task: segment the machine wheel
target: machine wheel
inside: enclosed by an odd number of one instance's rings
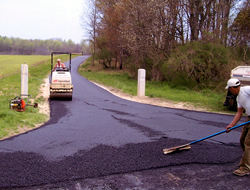
[[[56,100],[54,99],[59,100],[70,100],[71,102],[72,98],[72,93],[51,93],[50,96],[50,100]]]

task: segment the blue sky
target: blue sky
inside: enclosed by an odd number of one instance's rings
[[[0,35],[10,37],[18,37],[22,39],[42,39],[42,40],[54,38],[60,38],[63,40],[68,40],[70,39],[79,44],[84,37],[84,31],[80,25],[81,21],[81,16],[83,12],[84,7],[84,0],[0,0]]]

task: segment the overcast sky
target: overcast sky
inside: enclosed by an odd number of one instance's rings
[[[0,36],[14,37],[18,37],[22,39],[42,39],[42,40],[54,38],[61,38],[62,40],[66,40],[70,39],[76,43],[80,43],[84,36],[84,30],[82,29],[80,24],[83,11],[84,0],[0,0]]]

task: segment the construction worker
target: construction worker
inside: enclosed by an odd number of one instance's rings
[[[61,59],[57,59],[57,63],[54,68],[54,70],[58,67],[62,68],[66,68],[65,67],[64,63],[61,63]]]
[[[229,89],[231,93],[235,96],[237,96],[237,112],[234,118],[230,124],[225,129],[229,132],[232,127],[236,125],[241,118],[243,114],[244,110],[248,117],[247,116],[247,121],[249,121],[250,119],[250,86],[240,86],[240,83],[241,84],[239,80],[235,78],[232,78],[228,80],[227,84],[226,89]],[[250,130],[250,124],[246,124],[248,125],[244,125],[242,131],[240,139],[240,144],[243,151],[243,155],[239,164],[239,169],[235,170],[233,173],[236,175],[240,176],[249,175],[250,173],[250,133],[249,128]]]

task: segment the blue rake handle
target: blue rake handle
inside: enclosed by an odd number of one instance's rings
[[[221,134],[227,132],[227,130],[223,130],[223,131],[218,132],[209,136],[196,140],[189,143],[189,145],[194,144],[201,141],[205,140],[209,138],[212,138],[213,137]],[[242,126],[250,123],[250,121],[246,121],[248,122],[245,122],[241,124],[235,126],[229,129],[232,130],[238,128]]]

